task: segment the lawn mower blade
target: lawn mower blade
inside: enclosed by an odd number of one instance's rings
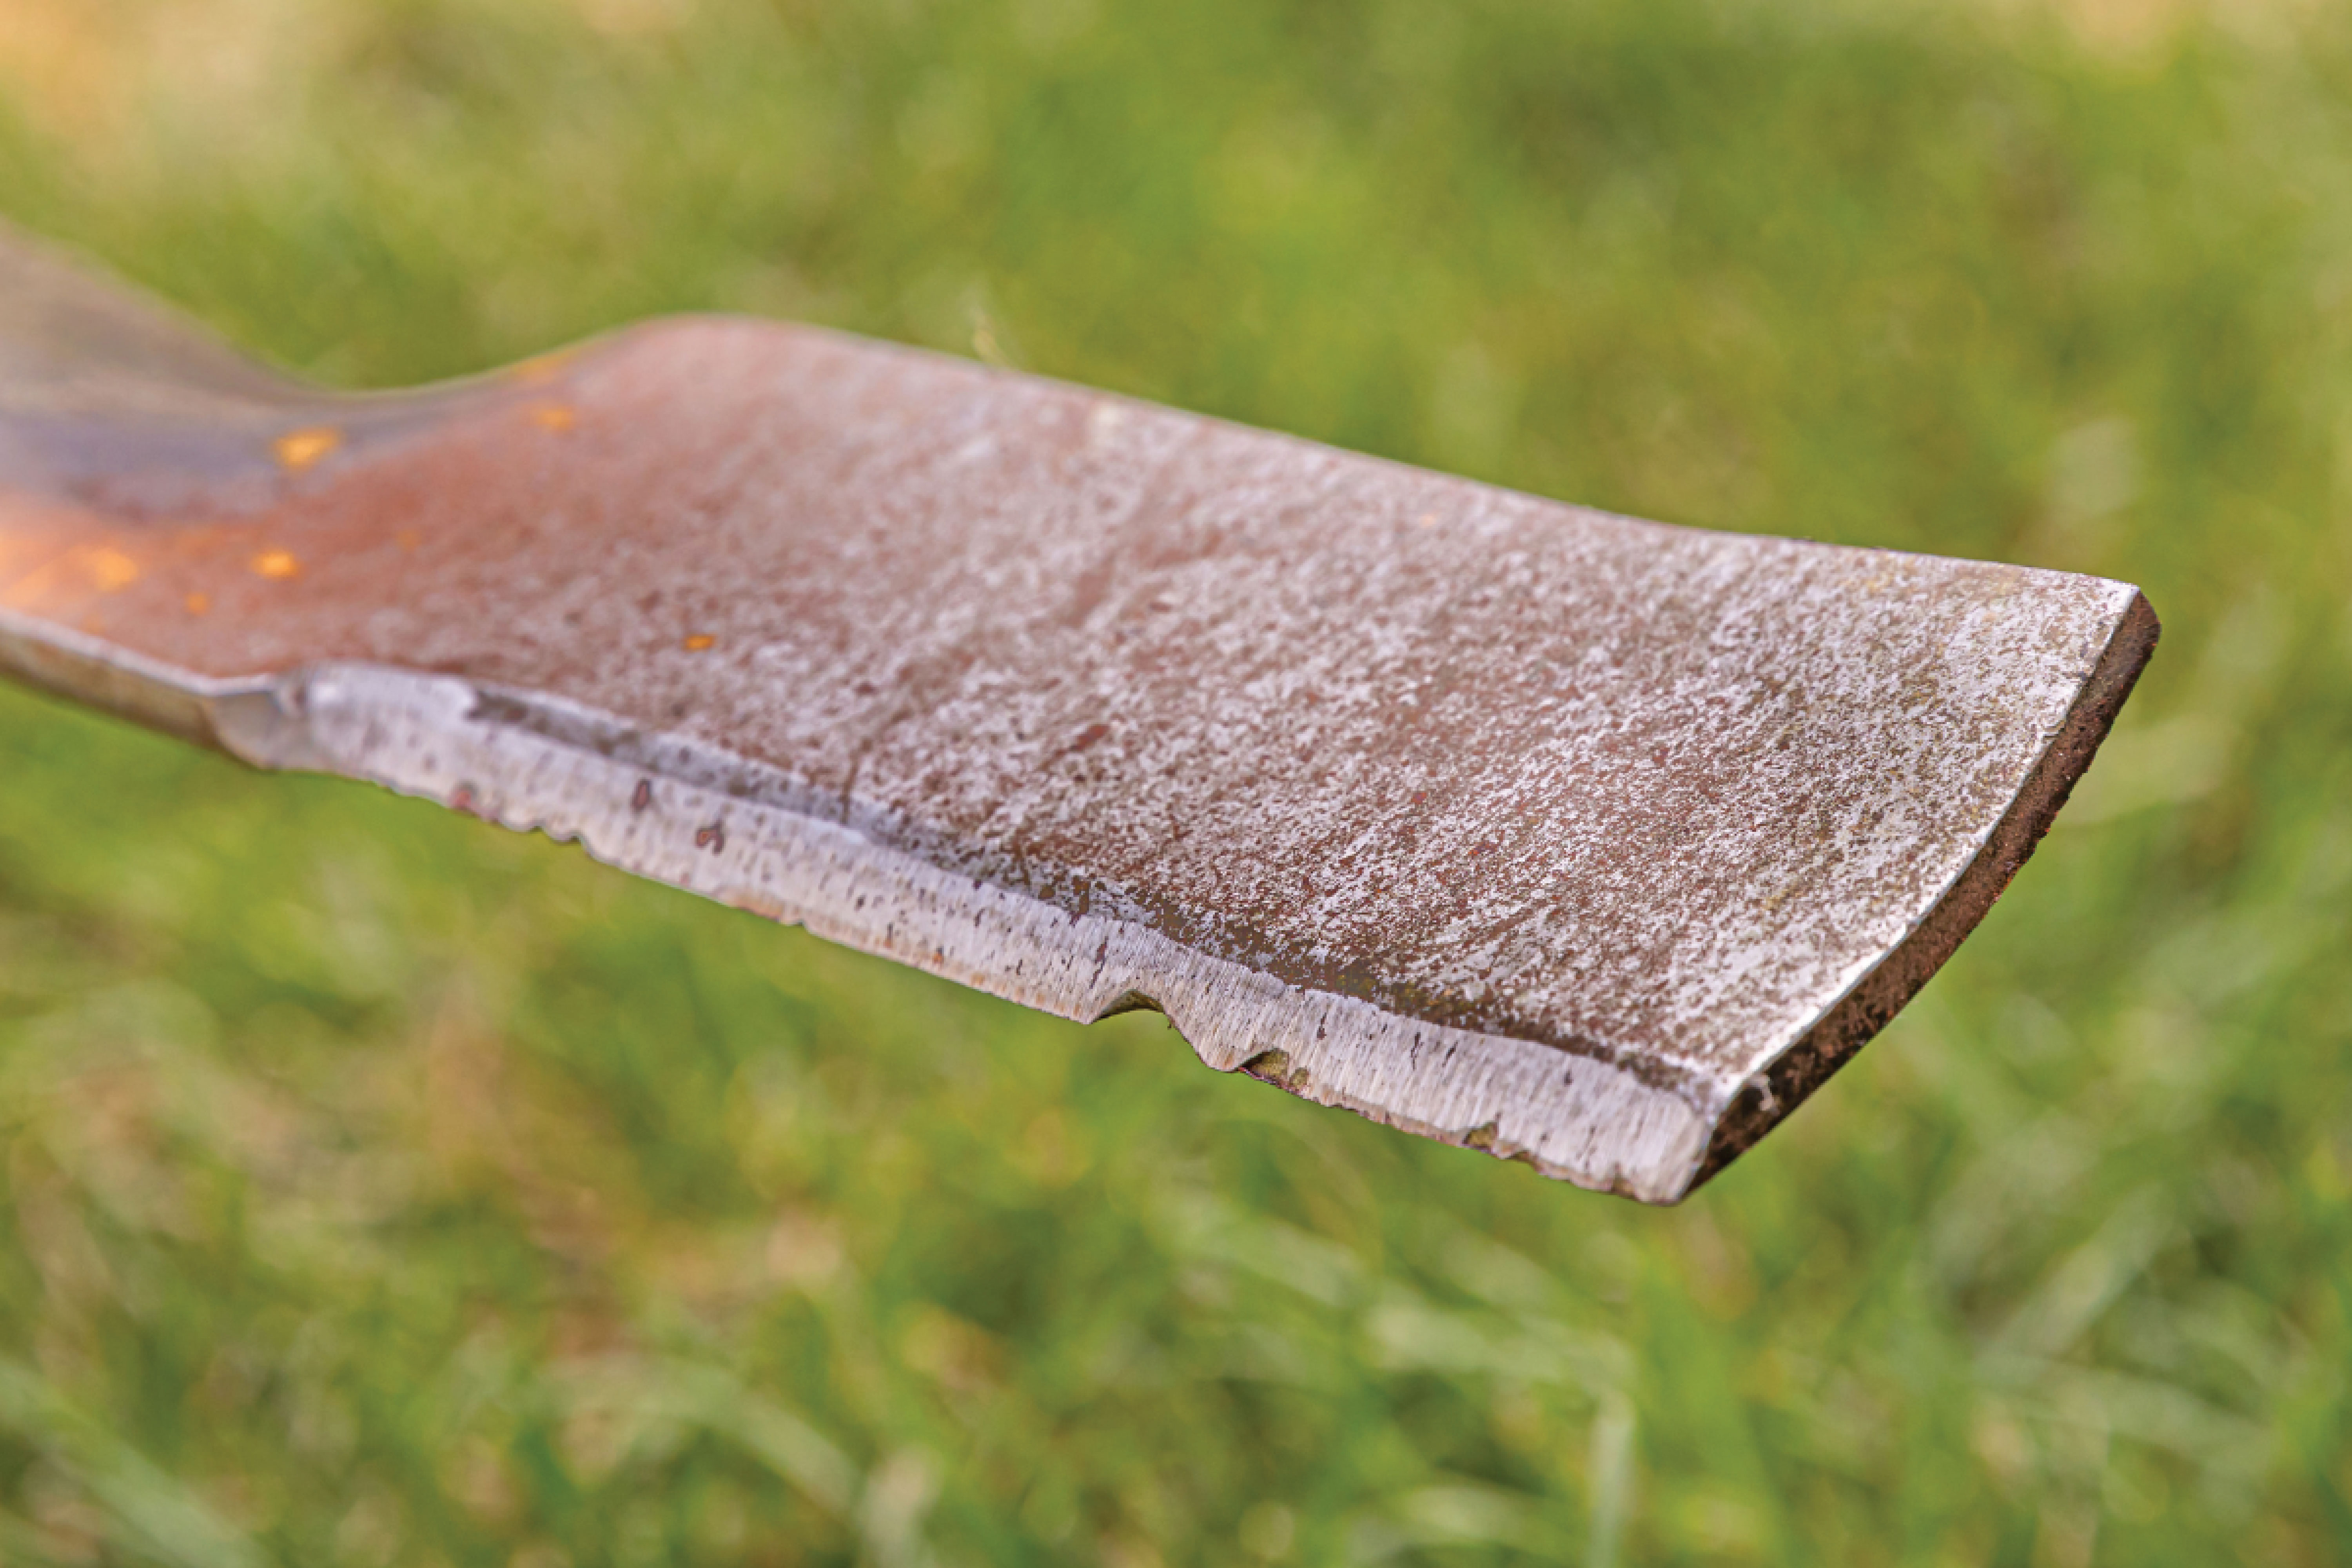
[[[2132,586],[2059,573],[1657,525],[1591,511],[1029,376],[804,328],[728,318],[656,321],[491,376],[407,393],[340,396],[253,366],[167,311],[19,240],[0,244],[0,666],[20,679],[268,766],[346,774],[582,845],[602,860],[1073,1020],[1160,1008],[1210,1065],[1591,1187],[1673,1202],[1783,1118],[1915,994],[1990,906],[2085,767],[2154,645],[2158,621]]]

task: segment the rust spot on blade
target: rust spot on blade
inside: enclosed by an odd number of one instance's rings
[[[690,652],[707,651],[715,646],[716,637],[709,634],[694,634],[684,637],[682,645],[685,650]]]
[[[563,433],[572,429],[577,421],[576,411],[568,405],[547,403],[533,405],[529,412],[530,419],[541,429],[552,433]]]
[[[136,582],[141,574],[138,562],[125,552],[108,546],[97,546],[87,552],[82,560],[92,584],[99,593],[108,595],[120,593]]]
[[[293,430],[278,437],[272,444],[272,452],[278,462],[286,471],[298,473],[311,468],[337,450],[344,442],[343,433],[336,427],[321,426]]]
[[[294,554],[283,549],[265,550],[252,558],[250,565],[256,574],[271,581],[289,581],[301,574],[301,563]]]
[[[545,387],[555,383],[573,358],[575,351],[560,350],[520,362],[504,372],[504,378],[515,385],[529,388]]]

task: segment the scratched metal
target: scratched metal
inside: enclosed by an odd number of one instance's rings
[[[256,369],[159,310],[16,245],[0,249],[0,667],[256,762],[343,773],[583,843],[598,858],[1072,1018],[1157,1005],[1210,1064],[1598,1188],[1671,1202],[1783,1117],[1913,994],[1997,897],[2084,766],[2155,641],[2156,619],[2131,586],[2050,572],[1667,527],[1601,514],[1034,378],[807,329],[717,318],[653,322],[482,381],[389,397],[336,398]]]

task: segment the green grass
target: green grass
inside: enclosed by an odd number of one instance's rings
[[[0,706],[0,1558],[188,1564],[1496,1563],[2328,1563],[2352,1544],[2352,27],[2287,4],[2234,5],[2235,30],[2174,6],[1809,7],[1769,1],[817,5],[812,0],[20,0],[0,12],[0,214],[75,242],[285,363],[351,385],[473,370],[656,310],[749,309],[923,342],[1637,514],[2091,570],[2146,584],[2168,638],[2092,782],[1977,939],[1830,1090],[1683,1209],[1643,1211],[1209,1073],[1155,1020],[1066,1027],[359,786],[264,776],[23,694]]]

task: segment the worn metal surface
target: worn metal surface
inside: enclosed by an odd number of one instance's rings
[[[285,382],[19,246],[0,253],[0,666],[268,766],[335,771],[581,841],[601,858],[1072,1018],[1156,1005],[1210,1063],[1597,1187],[1671,1201],[1762,1133],[1906,1001],[1995,898],[2081,772],[2154,643],[2156,620],[2130,586],[2049,572],[1664,527],[1589,511],[1055,384],[805,329],[727,319],[657,321],[484,381],[398,396],[341,399]]]

